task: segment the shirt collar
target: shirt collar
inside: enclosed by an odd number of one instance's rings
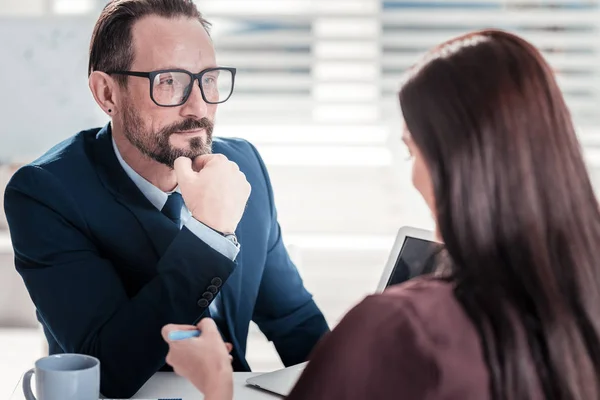
[[[160,212],[168,200],[169,193],[166,193],[161,190],[148,181],[129,166],[122,157],[115,142],[114,138],[111,138],[115,154],[121,166],[129,177],[144,195]],[[178,187],[175,191],[179,191]]]

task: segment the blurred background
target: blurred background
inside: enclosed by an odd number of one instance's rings
[[[434,227],[430,215],[411,185],[405,150],[400,143],[400,119],[396,96],[402,73],[427,49],[451,37],[477,28],[498,27],[520,34],[540,48],[556,72],[575,121],[595,187],[600,183],[600,0],[210,0],[198,0],[199,8],[212,23],[218,63],[239,68],[234,97],[219,108],[215,135],[243,137],[257,145],[270,171],[285,242],[305,281],[332,327],[352,305],[374,290],[399,226]],[[103,125],[108,121],[92,99],[87,86],[87,54],[91,32],[105,0],[0,0],[0,190],[17,167],[36,158],[51,146],[83,129]],[[23,372],[46,351],[31,301],[14,266],[11,246],[4,216],[0,211],[0,398],[8,398]],[[247,355],[254,370],[267,371],[282,366],[275,351],[253,325]]]

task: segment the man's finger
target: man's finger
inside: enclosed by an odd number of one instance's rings
[[[213,319],[209,318],[203,318],[197,325],[198,329],[205,334],[211,334],[218,333],[218,329]]]
[[[225,157],[220,154],[205,154],[196,157],[193,162],[193,167],[196,172],[200,171],[201,170],[209,163],[214,160],[219,159]]]
[[[170,332],[176,331],[180,331],[195,330],[196,328],[195,326],[189,325],[184,325],[168,324],[163,327],[161,331],[162,336],[165,341],[169,342],[169,336]]]
[[[174,168],[177,178],[178,182],[183,178],[187,177],[193,174],[192,163],[192,159],[185,157],[180,157],[175,160],[174,164]]]

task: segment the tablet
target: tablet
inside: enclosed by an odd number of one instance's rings
[[[387,287],[405,282],[415,277],[433,272],[435,266],[436,256],[442,248],[442,244],[436,241],[434,232],[427,230],[411,227],[401,227],[398,232],[393,246],[384,269],[377,288],[378,292],[384,291]]]

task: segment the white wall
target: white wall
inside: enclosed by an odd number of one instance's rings
[[[24,18],[0,18],[0,37],[10,39],[0,41],[0,52],[2,59],[0,67],[0,117],[3,121],[0,125],[0,161],[11,161],[17,158],[27,159],[40,154],[58,141],[86,128],[102,125],[106,122],[106,118],[96,106],[87,86],[87,57],[89,42],[94,20],[80,17],[72,18],[66,17]]]
[[[9,16],[39,16],[45,14],[49,6],[51,0],[0,0],[0,15]]]

